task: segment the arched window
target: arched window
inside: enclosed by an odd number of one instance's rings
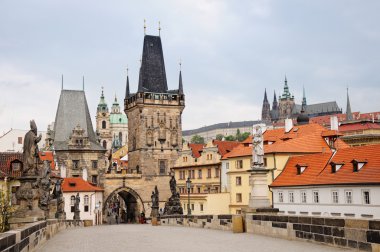
[[[74,210],[75,206],[74,208],[75,202],[75,197],[73,194],[70,198],[70,200],[71,212],[74,212]]]
[[[102,145],[104,149],[107,149],[107,144],[106,140],[103,140],[103,144]]]
[[[84,197],[84,212],[88,212],[89,210],[89,197],[90,196],[86,195]]]
[[[106,121],[102,121],[102,129],[106,129]]]
[[[119,137],[120,145],[122,146],[123,145],[122,140],[122,132],[119,132]]]

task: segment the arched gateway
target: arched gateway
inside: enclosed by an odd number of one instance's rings
[[[103,206],[103,212],[105,216],[105,221],[110,224],[117,223],[134,223],[138,222],[138,218],[143,211],[145,213],[144,205],[142,200],[138,193],[131,188],[127,187],[119,187],[110,194],[107,197]]]

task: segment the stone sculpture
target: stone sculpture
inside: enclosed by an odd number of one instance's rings
[[[57,202],[57,210],[55,214],[55,217],[59,219],[65,219],[64,205],[64,201],[62,189],[61,185],[62,183],[62,179],[60,179],[56,181],[53,192],[53,200],[54,198]]]
[[[253,151],[254,149],[253,157],[253,161],[254,167],[262,167],[264,163],[264,155],[263,136],[263,129],[262,125],[259,124],[254,126],[253,139],[253,147],[254,145]]]
[[[76,220],[80,220],[80,208],[79,210],[80,198],[79,194],[78,192],[75,198],[74,209],[74,215],[73,219]]]
[[[156,217],[158,216],[159,202],[159,194],[157,186],[156,185],[154,191],[152,191],[151,200],[152,198],[152,210],[151,215],[152,217]]]
[[[42,137],[41,133],[37,138],[37,128],[36,124],[34,120],[30,120],[30,131],[26,134],[24,138],[23,153],[23,161],[24,159],[23,168],[23,175],[38,175],[38,168],[37,170],[39,159],[39,155],[38,144],[39,143]]]
[[[183,214],[183,210],[182,206],[180,202],[180,196],[178,192],[177,193],[176,182],[174,175],[172,177],[169,184],[172,195],[169,199],[169,201],[165,203],[165,206],[163,214],[166,215],[172,215],[179,214]]]
[[[50,176],[51,172],[50,167],[50,161],[46,160],[43,163],[43,169],[41,178],[38,179],[39,195],[40,193],[39,202],[39,208],[45,211],[49,211],[50,195],[50,187],[51,183]]]

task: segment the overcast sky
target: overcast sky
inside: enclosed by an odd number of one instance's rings
[[[287,75],[290,92],[294,94],[297,104],[302,102],[302,86],[305,86],[308,104],[336,100],[345,112],[346,100],[346,87],[349,86],[352,111],[370,112],[380,110],[380,1],[320,0],[316,1],[292,0],[202,1],[198,0],[148,1],[79,1],[27,0],[23,1],[1,0],[0,7],[0,135],[11,128],[29,129],[29,119],[35,119],[40,130],[46,130],[48,124],[54,121],[61,87],[61,74],[64,74],[64,89],[82,89],[82,75],[85,75],[85,89],[94,125],[96,108],[103,85],[106,98],[110,107],[116,92],[120,102],[124,97],[127,64],[129,68],[131,93],[137,90],[139,62],[142,52],[143,32],[143,19],[147,20],[147,34],[158,35],[158,21],[161,21],[161,32],[169,89],[178,88],[178,62],[181,57],[186,106],[183,115],[183,129],[191,129],[220,122],[260,119],[264,89],[267,88],[269,98],[272,103],[274,89],[278,95],[282,92],[284,75]]]

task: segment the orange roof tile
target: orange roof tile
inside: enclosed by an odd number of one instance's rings
[[[338,136],[342,136],[343,134],[336,130],[325,130],[324,132],[323,130],[321,136],[324,137],[329,137]]]
[[[55,165],[53,153],[52,151],[40,151],[39,153],[39,157],[42,161],[46,160],[50,161],[50,165],[52,170],[56,169],[55,168]]]
[[[204,146],[204,144],[195,144],[189,143],[188,145],[191,150],[192,150],[192,154],[194,158],[199,158],[201,156],[201,152]]]
[[[225,141],[213,140],[213,144],[217,146],[218,147],[218,151],[221,156],[222,156],[229,152],[234,148],[239,145],[240,145],[240,143],[235,141]]]
[[[62,185],[62,191],[65,192],[86,192],[103,191],[103,189],[99,187],[95,186],[79,177],[71,177],[69,178],[64,178]]]
[[[355,123],[343,124],[339,126],[339,130],[342,132],[345,132],[358,130],[373,129],[380,129],[380,125],[379,123],[365,122],[359,122]]]
[[[368,145],[366,146],[347,148],[338,150],[335,154],[329,153],[315,154],[303,156],[295,156],[290,158],[281,174],[280,174],[270,186],[273,187],[294,186],[309,185],[326,185],[349,184],[379,184],[380,182],[380,154],[380,145]],[[353,167],[352,160],[365,160],[367,163],[357,172],[353,172]],[[297,176],[296,164],[306,163],[307,167],[303,173]],[[330,162],[344,165],[334,173],[332,173]]]
[[[223,155],[222,159],[224,160],[230,158],[246,156],[252,156],[252,152],[253,148],[252,146],[245,146],[244,144],[240,144],[240,145],[236,147],[229,152],[224,155]]]

